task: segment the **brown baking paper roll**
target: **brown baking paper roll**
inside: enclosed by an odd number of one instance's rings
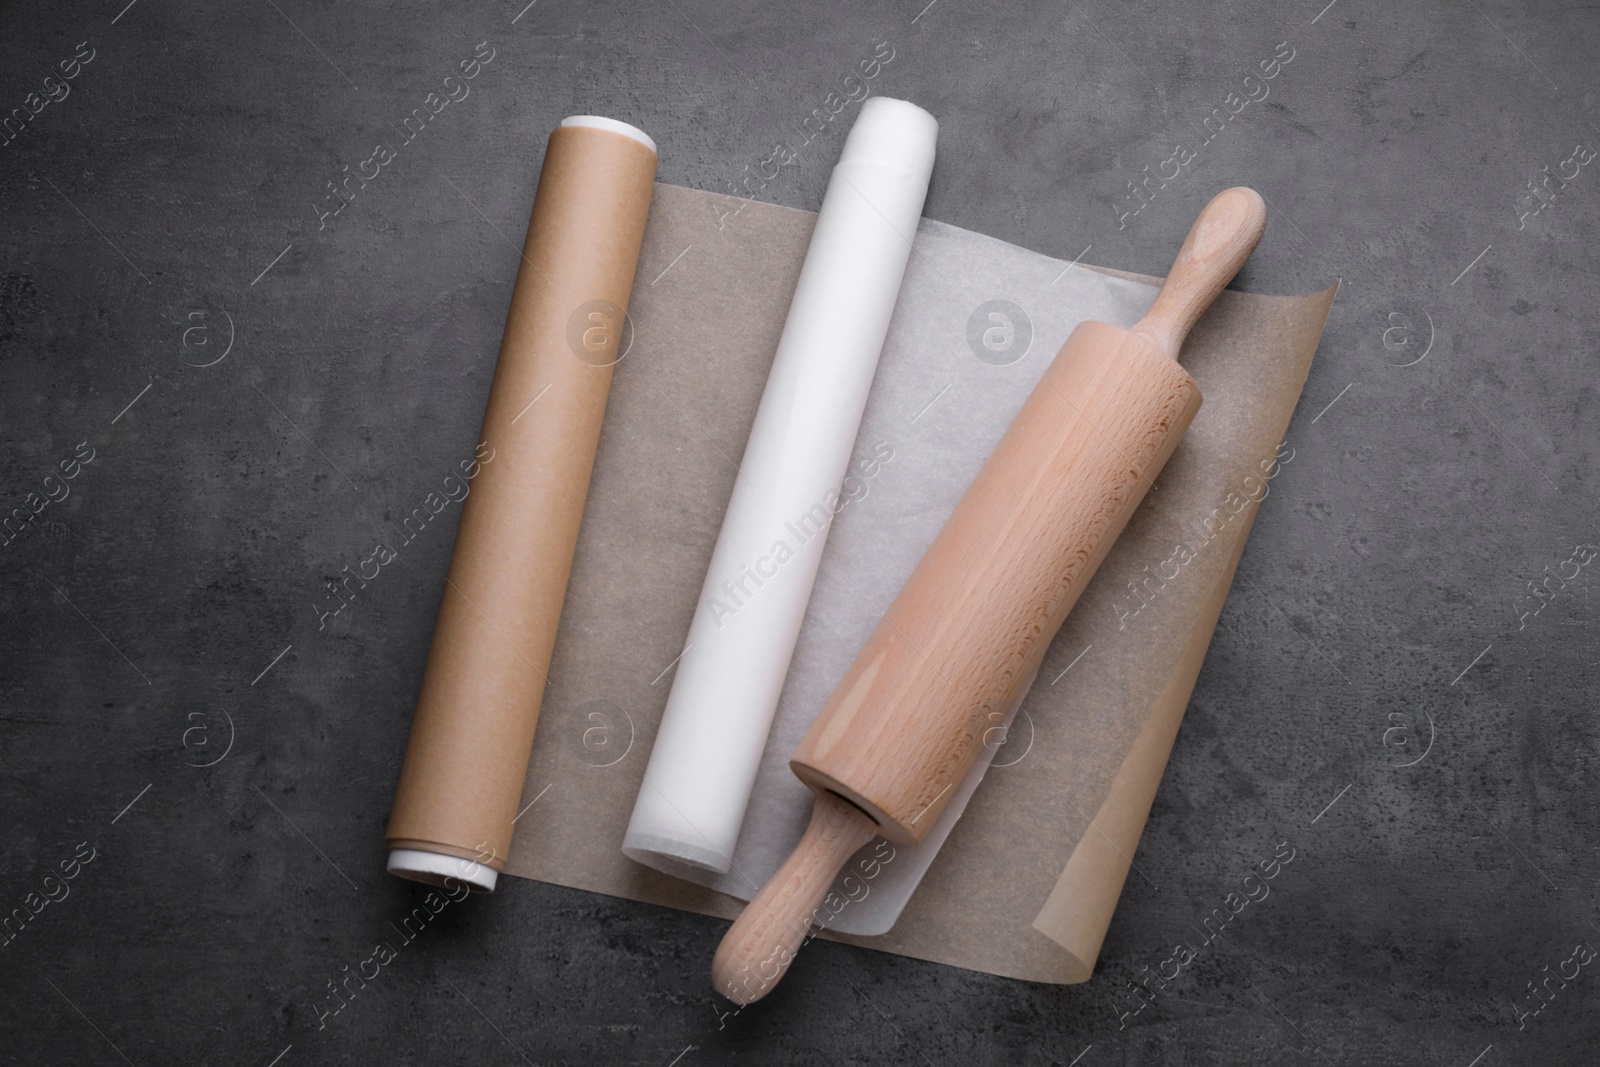
[[[449,875],[487,891],[505,867],[615,365],[626,353],[626,312],[651,201],[657,154],[651,138],[627,124],[593,116],[574,116],[550,135],[476,455],[461,468],[470,482],[386,837],[391,873],[439,885]]]
[[[1154,280],[1086,269],[938,222],[923,219],[862,427],[848,495],[839,507],[732,868],[721,892],[640,867],[619,848],[737,469],[816,216],[811,213],[659,185],[641,260],[641,277],[660,280],[635,292],[636,350],[623,365],[612,397],[613,417],[629,429],[602,441],[567,608],[570,638],[558,649],[524,795],[544,797],[518,821],[511,874],[732,919],[793,847],[805,827],[814,797],[786,765],[797,743],[1056,350],[1082,317],[1131,325],[1155,297]],[[1206,403],[1052,645],[1004,745],[887,934],[841,935],[913,862],[909,848],[876,865],[865,896],[837,913],[823,937],[1029,981],[1082,982],[1098,952],[1257,506],[1292,453],[1278,454],[1334,295],[1332,289],[1295,298],[1225,292],[1191,332],[1180,361],[1204,392]],[[912,525],[926,532],[922,543],[901,536]]]

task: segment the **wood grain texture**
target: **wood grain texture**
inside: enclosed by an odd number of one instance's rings
[[[824,793],[817,796],[810,823],[796,849],[750,903],[722,940],[713,962],[713,987],[734,1002],[745,1005],[761,998],[782,978],[820,913],[821,905],[837,873],[853,854],[877,836],[878,828],[866,815],[838,797]]]
[[[1266,205],[1259,193],[1247,187],[1232,187],[1221,192],[1209,202],[1193,224],[1153,305],[1133,330],[1171,358],[1176,359],[1184,339],[1200,316],[1226,287],[1261,240],[1266,225]]]
[[[1022,685],[1029,680],[1071,607],[1199,408],[1201,397],[1190,375],[1144,340],[1107,323],[1086,323],[1074,331],[863,648],[790,760],[795,773],[811,787],[844,795],[879,821],[882,835],[897,843],[919,843]]]

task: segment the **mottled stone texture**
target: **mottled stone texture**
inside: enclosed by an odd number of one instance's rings
[[[1594,11],[1581,5],[1202,2],[896,3],[596,5],[565,0],[331,5],[279,0],[223,5],[113,0],[0,10],[0,109],[19,108],[0,153],[0,479],[5,509],[44,507],[0,558],[0,904],[22,930],[0,950],[0,1059],[21,1063],[729,1063],[1558,1065],[1593,1062],[1600,972],[1575,946],[1598,944],[1595,766],[1594,495],[1597,210]],[[474,444],[545,132],[566,113],[599,112],[636,121],[663,144],[662,180],[721,191],[746,178],[762,200],[815,208],[853,103],[765,187],[753,176],[883,41],[893,50],[871,90],[922,102],[944,126],[927,215],[1068,258],[1161,273],[1199,206],[1224,183],[1252,183],[1271,203],[1270,231],[1240,284],[1273,293],[1344,283],[1290,436],[1295,458],[1271,485],[1093,982],[1048,989],[818,942],[771,999],[721,1022],[706,974],[722,922],[525,882],[443,910],[408,945],[395,929],[424,892],[382,873],[382,831],[458,513],[453,507],[320,633],[314,610],[326,580],[362,559]],[[493,56],[336,218],[327,185],[372,156],[483,41]],[[1285,840],[1296,857],[1175,979],[1171,953]],[[360,969],[370,977],[340,1012],[328,984]]]

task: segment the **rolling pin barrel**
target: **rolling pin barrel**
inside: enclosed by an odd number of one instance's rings
[[[919,844],[1022,686],[1031,679],[1057,630],[1201,405],[1200,392],[1189,374],[1149,342],[1115,326],[1089,321],[1072,333],[795,751],[790,767],[811,788],[844,797],[877,821],[881,835],[898,844]]]

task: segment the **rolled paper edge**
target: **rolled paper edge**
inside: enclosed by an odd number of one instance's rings
[[[638,831],[630,829],[624,839],[622,851],[629,859],[670,875],[691,880],[696,873],[727,874],[731,869],[731,857],[719,853],[713,848],[679,837],[665,835],[659,832]]]
[[[890,97],[874,96],[867,99],[848,134],[836,168],[860,164],[881,166],[904,172],[925,183],[934,163],[939,125],[937,119],[925,109],[909,101]]]
[[[1086,830],[1031,925],[1066,951],[1071,961],[1065,969],[1064,984],[1078,984],[1091,978],[1131,867],[1131,854],[1136,851],[1172,752],[1181,722],[1237,566],[1237,559],[1218,582],[1202,618],[1194,625],[1186,652],[1117,771],[1103,803],[1090,820],[1094,833]],[[1257,505],[1252,503],[1251,524]]]

